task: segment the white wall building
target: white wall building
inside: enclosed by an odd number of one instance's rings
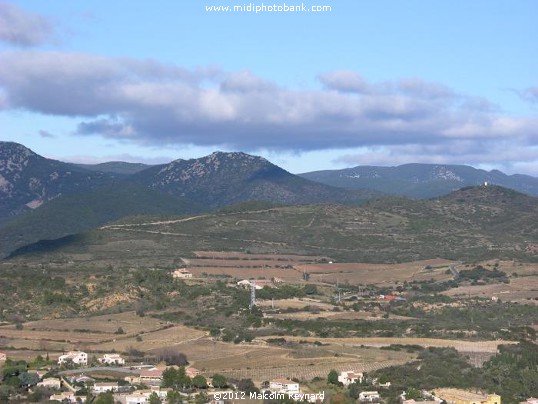
[[[49,388],[53,389],[58,390],[61,388],[61,383],[60,379],[56,378],[47,378],[42,381],[38,383],[37,382],[37,386]]]
[[[342,383],[346,387],[353,383],[362,383],[363,377],[363,373],[356,373],[352,371],[345,371],[340,373],[338,377],[338,382]]]
[[[87,353],[80,351],[71,351],[66,354],[60,356],[58,360],[58,364],[60,365],[65,363],[69,361],[70,360],[74,363],[78,365],[87,365],[88,360],[88,356]]]
[[[274,392],[287,393],[300,393],[300,387],[299,383],[290,380],[284,379],[277,379],[270,382],[269,389]]]
[[[381,399],[377,391],[364,391],[360,393],[359,394],[359,398],[358,396],[359,401],[364,402],[377,402]]]
[[[104,356],[100,358],[98,358],[98,362],[103,364],[116,365],[123,365],[125,364],[125,360],[118,354],[104,354]]]
[[[95,383],[92,388],[92,392],[96,394],[108,392],[113,392],[118,391],[118,383],[116,382],[104,382],[100,383]]]

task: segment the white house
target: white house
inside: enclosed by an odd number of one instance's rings
[[[71,351],[66,354],[60,356],[58,360],[58,364],[60,365],[65,363],[70,360],[74,363],[80,365],[87,365],[88,357],[87,353],[80,351]]]
[[[162,376],[164,369],[160,368],[152,368],[150,369],[145,369],[141,370],[140,377],[140,383],[150,385],[159,385],[162,381]]]
[[[50,396],[49,399],[51,401],[58,401],[64,403],[66,402],[71,403],[82,403],[86,402],[86,396],[77,396],[72,392],[64,392],[56,394]]]
[[[5,361],[7,360],[7,356],[6,353],[2,352],[0,352],[0,361]]]
[[[182,268],[183,269],[177,269],[173,272],[172,273],[172,277],[175,278],[183,279],[192,278],[193,276],[193,274],[187,270]]]
[[[377,402],[381,399],[377,391],[364,391],[360,393],[359,394],[359,398],[358,396],[359,401],[364,402]]]
[[[123,365],[125,364],[125,360],[118,354],[104,354],[104,356],[100,358],[98,358],[98,362],[103,364],[118,365]]]
[[[61,383],[60,379],[56,378],[47,378],[42,381],[38,383],[37,382],[37,386],[49,388],[53,389],[58,390],[61,388]]]
[[[116,382],[103,382],[99,383],[95,383],[92,388],[92,392],[96,394],[108,392],[111,392],[118,391],[118,383]]]
[[[352,371],[345,371],[340,373],[338,377],[338,381],[347,387],[348,386],[353,383],[362,383],[363,379],[363,373],[356,373]]]
[[[300,393],[300,387],[299,383],[286,379],[277,379],[270,382],[269,389],[274,392],[285,393]]]
[[[166,399],[168,392],[172,389],[166,388],[164,389],[157,387],[145,390],[138,390],[126,395],[125,400],[126,404],[145,404],[149,403],[149,397],[154,393],[164,402]]]

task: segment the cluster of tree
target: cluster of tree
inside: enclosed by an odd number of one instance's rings
[[[176,390],[187,390],[193,388],[199,388],[197,389],[207,388],[207,381],[204,376],[200,375],[195,376],[191,379],[186,373],[184,365],[178,368],[172,367],[167,368],[163,373],[162,387],[168,388],[172,388]]]
[[[391,387],[384,393],[387,402],[398,402],[398,395],[404,390],[430,390],[441,386],[465,389],[478,389],[492,393],[500,394],[505,404],[515,404],[529,397],[538,395],[538,346],[531,342],[522,341],[518,344],[501,346],[499,353],[480,368],[473,367],[454,348],[428,348],[421,351],[418,356],[419,361],[380,370],[373,373],[377,378],[382,376],[391,381]]]

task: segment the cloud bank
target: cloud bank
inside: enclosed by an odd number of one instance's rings
[[[50,20],[40,15],[28,12],[12,4],[0,1],[0,40],[13,45],[25,47],[35,46],[47,42],[52,39],[53,33],[53,26]]]
[[[79,53],[19,51],[0,53],[0,104],[2,109],[19,109],[50,115],[73,117],[81,120],[74,132],[79,136],[95,135],[146,145],[191,145],[221,147],[249,151],[260,149],[291,151],[306,151],[366,147],[383,151],[384,155],[418,157],[457,159],[463,156],[474,157],[472,162],[487,162],[495,158],[520,158],[530,153],[535,160],[538,143],[538,119],[534,117],[515,117],[504,114],[486,100],[459,93],[443,85],[413,78],[377,83],[370,82],[357,72],[344,70],[327,72],[318,76],[320,88],[310,90],[287,88],[260,77],[249,71],[227,72],[213,67],[190,70],[179,66],[129,58],[115,58]],[[505,151],[508,145],[518,156],[507,155]],[[535,98],[534,89],[529,91],[529,97]]]

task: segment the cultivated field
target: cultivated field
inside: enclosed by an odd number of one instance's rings
[[[53,352],[62,352],[67,350],[82,349],[91,352],[109,352],[113,350],[120,352],[124,352],[130,347],[146,352],[156,348],[171,346],[205,336],[206,332],[183,326],[175,326],[160,320],[149,317],[139,317],[133,312],[127,312],[118,314],[97,316],[73,319],[65,319],[43,320],[24,323],[23,329],[17,330],[14,325],[0,327],[0,346],[28,350],[25,352],[37,351],[30,356],[34,357],[39,353],[48,351]],[[118,333],[119,328],[123,329],[123,333]]]
[[[300,272],[304,271],[311,274],[310,280],[315,281],[333,283],[339,282],[341,283],[348,282],[351,284],[392,284],[405,281],[444,280],[452,279],[452,275],[445,273],[450,265],[455,263],[451,261],[440,259],[427,260],[398,264],[384,264],[350,263],[316,264],[307,264],[295,265],[294,268]]]
[[[188,270],[196,277],[200,277],[206,274],[216,276],[223,275],[238,279],[269,279],[276,277],[283,279],[284,281],[293,283],[302,280],[302,274],[292,269],[262,268],[212,267],[188,267]]]
[[[290,262],[315,262],[323,260],[329,260],[329,257],[306,255],[278,254],[279,255],[269,254],[250,254],[239,252],[211,251],[194,251],[193,253],[199,258],[221,259],[252,260],[268,260],[274,262],[275,260],[283,263]]]
[[[509,284],[501,283],[490,284],[484,285],[462,286],[442,292],[443,295],[454,297],[483,297],[490,298],[495,297],[503,301],[522,301],[530,303],[538,304],[538,280],[538,276],[522,276],[517,278],[512,277]]]
[[[295,377],[309,380],[317,376],[325,378],[330,369],[365,371],[370,371],[387,366],[404,363],[412,360],[415,356],[406,352],[387,351],[371,348],[364,348],[350,347],[347,351],[341,347],[331,344],[321,347],[309,345],[305,346],[299,344],[288,348],[249,344],[232,345],[208,340],[200,340],[195,343],[188,343],[180,346],[182,350],[193,361],[193,365],[205,374],[210,375],[217,372],[233,377],[244,378],[251,378],[257,382],[279,377]]]
[[[455,340],[428,338],[408,338],[386,337],[360,338],[326,338],[304,337],[284,336],[285,339],[291,341],[300,341],[300,340],[312,342],[318,341],[323,343],[334,344],[339,344],[343,346],[358,346],[381,347],[398,344],[401,345],[417,345],[425,347],[453,347],[457,350],[463,352],[497,352],[498,345],[507,344],[514,344],[518,342],[514,341],[506,341],[502,340],[488,341],[473,341]]]

